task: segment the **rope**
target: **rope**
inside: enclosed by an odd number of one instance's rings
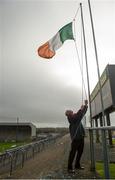
[[[82,73],[82,103],[83,105],[84,96],[83,91],[84,93],[83,88],[84,88],[83,85],[83,78],[84,74],[83,67],[83,38],[82,34],[83,36],[82,28],[81,29],[81,59]],[[81,27],[82,27],[82,23],[81,22]]]
[[[78,7],[78,8],[73,19],[73,22],[75,20],[78,14],[80,7]]]
[[[82,68],[83,63],[82,66],[80,62],[80,57],[78,51],[76,40],[76,35],[75,31],[76,33],[75,24],[75,18],[73,20],[74,36],[75,47],[77,54],[78,60],[81,74],[82,80],[82,92],[84,87],[84,91],[86,99],[87,99],[87,95],[84,81],[83,72],[83,66]],[[82,103],[83,101],[83,91],[82,93]],[[78,8],[76,15],[74,16],[76,17],[78,13],[78,9],[79,10]],[[82,53],[82,52],[81,51],[81,53]]]

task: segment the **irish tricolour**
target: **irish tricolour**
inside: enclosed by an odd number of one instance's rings
[[[44,44],[38,48],[38,55],[44,58],[50,59],[51,58],[56,54],[56,50],[60,48],[65,41],[69,39],[73,40],[74,39],[72,27],[72,22],[68,24],[61,28],[56,34],[56,35]]]

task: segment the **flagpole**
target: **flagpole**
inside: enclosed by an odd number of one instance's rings
[[[83,32],[84,48],[85,52],[85,58],[86,62],[85,60],[86,64],[86,68],[87,76],[88,90],[89,104],[90,114],[91,126],[92,128],[92,117],[91,104],[90,90],[89,76],[88,67],[87,54],[86,45],[85,34],[84,25],[83,14],[82,7],[82,3],[80,3],[81,15],[82,24]]]
[[[97,50],[96,41],[94,29],[93,20],[91,8],[90,0],[88,0],[89,9],[91,22],[92,30],[94,45],[95,53],[97,68],[98,77],[100,93],[101,102],[102,114],[102,118],[103,124],[105,127],[105,121],[104,106],[102,92],[101,82],[100,79],[100,75],[99,64]],[[110,178],[109,171],[108,172],[109,166],[108,164],[109,162],[107,154],[108,153],[107,150],[107,145],[106,136],[106,132],[102,130],[102,138],[103,150],[104,166],[104,170],[105,176],[107,179]]]
[[[85,54],[86,66],[87,76],[88,90],[89,102],[90,116],[91,128],[92,126],[92,115],[91,104],[90,89],[89,77],[88,66],[87,54],[86,47],[86,45],[85,33],[84,24],[83,14],[82,7],[82,3],[80,3],[81,15],[82,24],[83,32],[84,46]],[[92,131],[88,132],[90,133],[90,149],[91,155],[90,153],[91,157],[91,170],[94,171],[95,169],[95,165],[94,150],[93,135]]]
[[[105,125],[105,117],[104,114],[105,116],[104,111],[104,106],[102,94],[102,89],[101,85],[100,76],[99,64],[97,51],[96,40],[95,35],[93,22],[92,13],[91,9],[90,0],[88,0],[90,15],[92,30],[94,44],[95,53],[96,59],[97,68],[98,78],[100,91],[101,103],[102,108],[103,122],[104,127]]]

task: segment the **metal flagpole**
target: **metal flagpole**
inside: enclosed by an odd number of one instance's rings
[[[97,68],[98,78],[100,91],[100,95],[102,108],[103,121],[103,125],[105,126],[105,122],[104,109],[103,99],[102,95],[102,91],[100,77],[100,73],[98,59],[97,49],[95,35],[93,22],[92,13],[91,9],[90,0],[88,0],[90,15],[91,23],[93,36],[94,44],[95,53],[96,59]]]
[[[90,89],[89,77],[88,68],[87,54],[86,45],[85,34],[84,25],[83,14],[82,7],[82,3],[80,3],[81,13],[81,17],[82,23],[83,33],[84,45],[85,55],[86,65],[87,77],[88,89],[89,103],[90,114],[91,128],[92,126],[92,115],[91,104]],[[90,142],[91,157],[91,170],[94,170],[95,168],[94,152],[94,147],[93,138],[93,134],[91,135],[92,139],[91,137]]]
[[[100,94],[101,104],[102,110],[102,114],[103,124],[105,127],[105,121],[104,106],[102,94],[102,90],[100,78],[100,73],[98,60],[97,49],[95,35],[93,22],[92,13],[91,9],[90,0],[88,0],[89,9],[91,22],[92,30],[94,45],[96,59],[97,69],[98,76],[99,86],[100,92],[99,90]],[[106,134],[105,134],[106,132],[102,130],[102,136],[103,150],[104,160],[105,176],[107,178],[109,178],[109,171],[106,170],[109,169],[108,162],[107,149]]]
[[[84,46],[85,54],[86,66],[87,76],[88,90],[89,103],[90,113],[90,121],[92,117],[91,107],[91,103],[90,90],[89,78],[88,67],[87,54],[86,45],[85,34],[84,25],[83,14],[82,7],[82,3],[80,3],[81,12],[81,16],[82,24],[83,32]],[[91,122],[91,128],[92,126],[92,120]]]

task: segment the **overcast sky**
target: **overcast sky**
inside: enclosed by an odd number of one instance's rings
[[[95,57],[89,13],[88,4],[86,0],[82,1],[67,0],[63,1],[47,0],[0,0],[0,68],[1,66],[0,75],[0,84],[1,82],[0,91],[0,120],[16,121],[17,116],[22,121],[33,122],[41,126],[66,126],[68,123],[64,114],[66,109],[71,109],[76,110],[81,106],[82,94],[82,86],[80,70],[74,42],[73,40],[66,41],[62,47],[56,52],[56,56],[49,60],[45,60],[37,55],[37,48],[55,35],[60,28],[71,21],[72,21],[79,6],[79,2],[83,2],[83,8],[86,37],[88,61],[91,92],[97,82],[97,74],[95,61]],[[99,60],[100,72],[102,72],[107,64],[115,64],[115,0],[91,0],[92,11],[93,15],[96,38]],[[81,29],[80,10],[76,19],[76,38],[79,54],[81,47]],[[86,79],[85,74],[83,79]]]

